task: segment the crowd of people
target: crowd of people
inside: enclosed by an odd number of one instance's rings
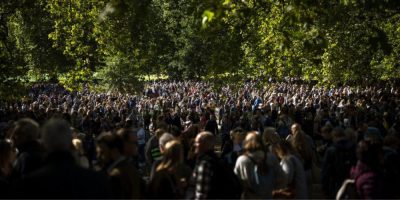
[[[150,81],[139,95],[122,94],[117,92],[99,93],[85,88],[81,91],[68,91],[58,84],[43,83],[34,85],[26,98],[17,102],[0,102],[0,196],[8,198],[169,198],[209,199],[232,198],[256,199],[289,198],[301,199],[314,198],[335,198],[345,180],[353,180],[354,198],[383,198],[400,199],[400,192],[397,188],[400,182],[400,87],[388,84],[382,84],[378,86],[353,87],[347,86],[329,88],[296,81],[268,81],[250,80],[245,82],[216,87],[211,83],[195,81]]]

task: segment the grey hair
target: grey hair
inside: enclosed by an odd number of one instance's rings
[[[49,151],[50,152],[58,150],[71,150],[72,140],[72,132],[70,126],[68,122],[62,119],[50,119],[50,120],[46,122],[42,129],[42,141],[48,152]]]
[[[172,134],[168,133],[164,133],[159,139],[159,145],[163,147],[166,146],[164,145],[170,141],[174,140],[175,138]]]

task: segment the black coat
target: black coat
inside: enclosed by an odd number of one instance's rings
[[[47,199],[51,198],[60,199],[66,199],[89,198],[93,199],[102,198],[110,198],[110,188],[106,176],[90,170],[79,167],[76,163],[74,158],[70,152],[57,152],[49,155],[47,158],[43,167],[22,179],[14,185],[13,193],[13,197],[20,198],[36,198]]]
[[[12,174],[12,178],[13,180],[20,179],[43,166],[43,162],[42,153],[42,148],[38,141],[32,141],[18,147],[19,152],[18,154]]]

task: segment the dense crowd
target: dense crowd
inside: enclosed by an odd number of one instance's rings
[[[201,199],[237,198],[252,199],[293,198],[300,199],[315,198],[335,198],[345,181],[346,187],[338,196],[352,198],[400,198],[400,192],[397,188],[400,182],[400,159],[399,155],[400,141],[400,88],[389,84],[381,84],[376,86],[354,87],[347,86],[328,88],[290,80],[279,82],[250,80],[240,84],[215,87],[212,83],[189,81],[157,81],[148,83],[139,95],[122,94],[117,92],[97,93],[85,88],[81,91],[68,91],[57,84],[35,84],[26,98],[18,102],[0,102],[0,196],[11,198],[179,198]]]

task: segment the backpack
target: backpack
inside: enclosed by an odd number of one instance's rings
[[[241,196],[243,188],[239,179],[233,171],[233,170],[228,164],[221,160],[218,160],[215,165],[215,186],[219,196],[219,197],[216,198],[223,199],[239,199]]]
[[[146,196],[146,198],[152,199],[165,198],[171,199],[173,198],[177,199],[178,198],[182,198],[180,195],[180,191],[177,184],[177,181],[173,174],[169,173],[166,169],[159,171],[155,173],[154,177],[149,183],[147,187]]]

